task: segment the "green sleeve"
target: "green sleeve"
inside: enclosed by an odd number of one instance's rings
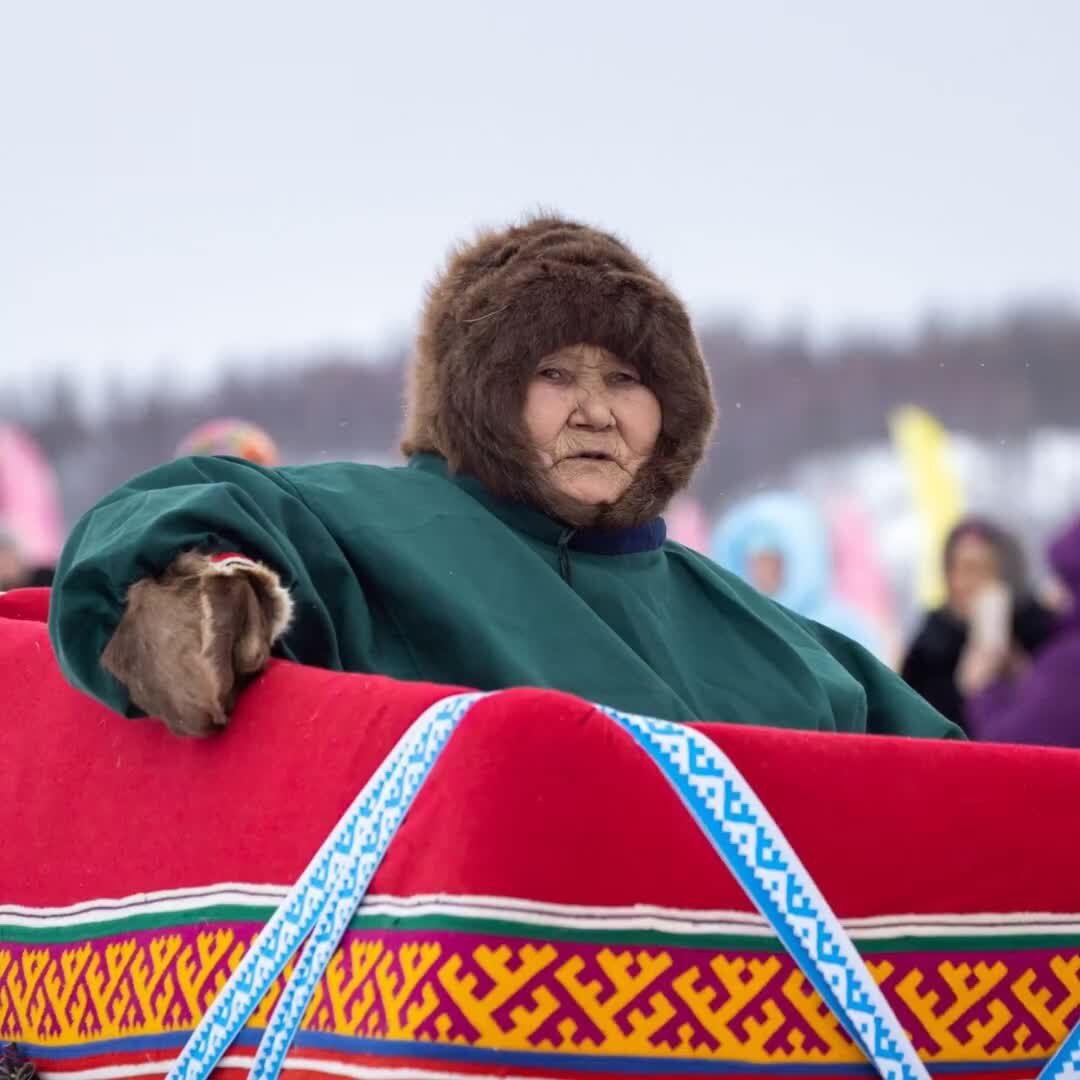
[[[862,646],[839,633],[811,620],[800,617],[800,621],[808,630],[864,687],[867,700],[867,714],[866,729],[868,733],[929,738],[966,739],[962,730],[945,718],[897,675]]]
[[[161,573],[182,551],[237,552],[264,563],[276,571],[294,600],[294,622],[274,652],[304,663],[341,669],[335,618],[321,597],[333,594],[334,579],[349,569],[323,523],[307,506],[290,480],[281,472],[230,458],[197,457],[177,460],[143,474],[120,487],[82,517],[67,540],[59,562],[50,604],[49,630],[54,652],[67,679],[76,687],[126,716],[140,716],[123,686],[100,666],[100,657],[121,619],[129,586],[144,577]]]

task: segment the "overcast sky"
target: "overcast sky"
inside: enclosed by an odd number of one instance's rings
[[[188,0],[184,3],[0,1],[0,374],[5,381],[63,366],[144,381],[167,364],[202,382],[228,357],[338,345],[372,347],[409,332],[428,277],[454,237],[541,204],[617,230],[648,254],[699,312],[739,313],[766,331],[796,321],[823,335],[854,325],[908,330],[930,306],[977,314],[1017,297],[1080,298],[1080,62],[1080,4],[1072,0],[820,0],[780,3],[765,0],[476,2]]]

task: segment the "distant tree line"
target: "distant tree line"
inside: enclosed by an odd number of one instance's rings
[[[708,462],[696,481],[696,493],[712,508],[755,483],[766,482],[807,454],[884,440],[890,411],[910,402],[929,408],[953,429],[986,439],[1015,438],[1040,426],[1080,427],[1080,312],[1057,309],[1026,309],[972,327],[930,322],[909,342],[863,337],[817,346],[796,335],[765,340],[730,323],[702,326],[701,340],[713,377],[722,416]],[[17,398],[0,393],[0,418],[25,422],[58,467],[67,515],[72,518],[130,475],[168,459],[181,438],[199,422],[215,416],[238,415],[266,427],[292,462],[348,457],[383,460],[394,455],[400,425],[405,349],[374,358],[344,353],[298,356],[288,366],[245,363],[242,370],[225,370],[214,388],[193,398],[160,388],[135,399],[117,393],[93,421],[79,407],[78,385],[69,378],[58,379],[44,401],[22,416],[3,403]]]

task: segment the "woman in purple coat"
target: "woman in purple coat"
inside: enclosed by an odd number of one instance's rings
[[[1007,636],[994,633],[996,599],[991,594],[984,598],[987,615],[984,632],[975,631],[960,667],[959,680],[966,693],[966,714],[970,736],[980,740],[1072,747],[1080,747],[1080,517],[1049,548],[1049,561],[1071,600],[1071,609],[1053,637],[1028,661],[1017,662],[1008,645]]]

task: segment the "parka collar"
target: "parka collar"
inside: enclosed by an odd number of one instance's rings
[[[491,495],[476,477],[465,475],[450,476],[446,459],[438,455],[424,453],[413,455],[409,460],[409,466],[444,478],[468,493],[508,526],[542,541],[585,553],[603,555],[626,555],[658,550],[666,540],[666,526],[662,517],[636,526],[610,529],[584,528],[574,529],[524,504]]]

